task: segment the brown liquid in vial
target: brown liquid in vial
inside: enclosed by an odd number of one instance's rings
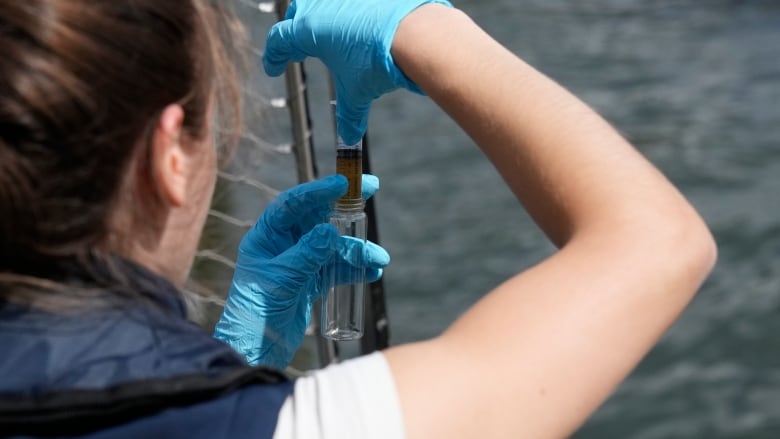
[[[358,149],[338,149],[337,153],[336,172],[346,177],[349,185],[347,192],[339,201],[346,202],[360,202],[362,198],[362,151]]]

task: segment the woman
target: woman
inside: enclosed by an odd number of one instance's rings
[[[8,436],[315,438],[406,437],[410,438],[563,437],[575,431],[641,359],[685,307],[713,265],[716,247],[704,223],[674,187],[586,105],[499,45],[445,0],[295,0],[286,19],[271,30],[264,62],[268,74],[281,74],[287,62],[316,55],[331,69],[338,84],[338,132],[348,144],[363,135],[371,101],[396,87],[425,92],[476,141],[517,197],[561,251],[491,291],[440,336],[337,365],[291,384],[268,369],[249,367],[234,350],[185,321],[179,288],[187,276],[215,181],[214,120],[227,121],[223,97],[230,97],[231,73],[217,36],[226,34],[225,19],[206,0],[35,0],[0,4],[0,212],[0,345],[0,432]],[[253,364],[284,367],[301,341],[312,301],[320,294],[319,268],[339,257],[367,266],[376,278],[389,257],[376,245],[353,247],[322,222],[330,203],[345,191],[343,177],[331,177],[289,190],[273,203],[242,242],[228,305],[215,333]]]

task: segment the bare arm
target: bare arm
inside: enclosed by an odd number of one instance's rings
[[[418,8],[400,24],[393,46],[393,54],[400,68],[429,94],[470,135],[491,160],[519,200],[561,251],[533,268],[515,276],[485,296],[441,336],[433,340],[389,349],[385,352],[399,389],[408,438],[562,437],[571,434],[594,411],[635,366],[683,310],[715,262],[715,248],[711,235],[695,211],[671,184],[590,108],[495,42],[462,13],[436,4]]]

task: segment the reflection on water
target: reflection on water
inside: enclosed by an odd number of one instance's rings
[[[720,249],[719,266],[689,309],[647,359],[576,437],[581,438],[766,438],[780,436],[780,195],[780,2],[774,0],[583,0],[578,2],[555,0],[463,0],[455,2],[497,39],[593,105],[670,178],[700,210],[716,235]],[[382,239],[394,259],[386,274],[393,342],[416,340],[439,333],[478,297],[520,269],[539,261],[553,250],[472,143],[425,98],[399,92],[378,102],[370,122],[375,170],[384,186],[377,198]],[[315,142],[322,174],[333,173],[334,165],[325,73],[317,62],[308,64],[314,101]],[[292,157],[266,153],[243,158],[243,163],[260,179],[282,188],[294,183]],[[253,193],[222,195],[242,219],[254,218],[270,197]],[[289,131],[283,116],[264,110],[254,126],[270,142],[283,142]],[[266,79],[252,85],[268,95],[284,93],[281,83]],[[251,17],[260,44],[268,23]]]

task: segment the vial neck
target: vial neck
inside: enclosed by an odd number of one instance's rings
[[[340,199],[335,202],[334,210],[339,212],[346,213],[355,213],[362,212],[364,208],[364,203],[362,199]]]

